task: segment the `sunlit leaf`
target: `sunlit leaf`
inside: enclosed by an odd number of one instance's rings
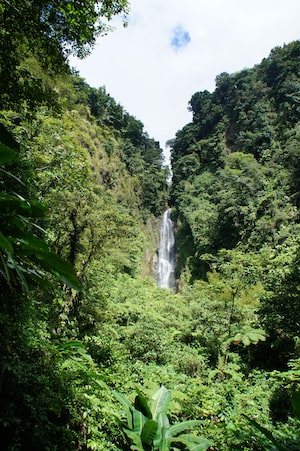
[[[157,419],[158,414],[162,413],[166,414],[168,409],[169,404],[171,400],[171,393],[163,386],[161,386],[159,390],[152,396],[151,403],[151,410],[153,418],[153,419]]]
[[[178,423],[177,423],[169,427],[168,436],[173,437],[180,433],[184,431],[200,425],[202,422],[199,420],[189,420]]]
[[[243,330],[239,332],[233,337],[228,340],[229,343],[238,344],[242,343],[244,346],[248,346],[251,344],[256,344],[260,341],[265,341],[266,339],[266,333],[264,330],[260,329],[243,329]]]

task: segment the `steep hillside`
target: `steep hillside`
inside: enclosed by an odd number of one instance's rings
[[[159,218],[168,199],[167,172],[158,143],[148,137],[141,122],[125,111],[103,88],[93,90],[77,75],[66,74],[51,81],[56,108],[42,101],[37,108],[29,111],[8,109],[0,111],[1,133],[1,206],[1,309],[0,320],[2,325],[1,340],[2,383],[1,430],[5,449],[40,449],[45,442],[45,449],[79,449],[86,440],[80,428],[88,427],[81,411],[89,408],[90,402],[82,399],[98,392],[99,375],[94,362],[87,352],[99,363],[108,360],[106,339],[100,344],[103,326],[110,317],[116,282],[123,276],[128,276],[128,291],[134,278],[141,274],[152,276],[150,284],[155,289],[152,261],[156,251]],[[102,442],[98,437],[98,447],[89,449],[108,449],[107,440],[104,435]],[[38,67],[38,61],[32,57],[26,62]],[[57,276],[66,283],[60,286],[52,277]],[[95,410],[93,422],[102,421]],[[62,435],[61,444],[57,444],[55,434]],[[84,388],[77,390],[77,381],[81,380]],[[78,357],[81,365],[71,368]],[[34,426],[37,432],[30,437],[29,432]],[[86,388],[82,377],[91,380]],[[65,365],[70,365],[70,371],[65,375]],[[91,430],[87,435],[91,441],[93,434]],[[27,410],[27,423],[22,411]],[[77,282],[71,270],[71,266],[75,270]]]
[[[239,249],[247,252],[287,245],[288,240],[296,239],[299,225],[299,132],[300,110],[299,102],[300,72],[300,42],[295,42],[281,48],[275,48],[268,57],[255,67],[233,74],[221,73],[216,79],[216,90],[211,93],[207,91],[194,93],[190,101],[190,108],[193,114],[193,121],[177,133],[172,150],[172,164],[173,176],[172,201],[178,216],[178,246],[179,254],[178,269],[179,273],[186,267],[190,269],[193,277],[204,277],[210,260],[217,256],[221,249]],[[213,257],[205,257],[208,253]]]
[[[1,449],[8,451],[152,451],[199,450],[220,451],[245,450],[254,451],[299,449],[300,399],[299,392],[299,107],[298,84],[300,47],[298,42],[276,49],[256,68],[218,76],[216,91],[193,94],[191,101],[193,122],[177,133],[172,152],[174,179],[170,195],[177,223],[178,293],[155,286],[152,256],[156,251],[159,219],[170,199],[167,175],[158,143],[147,135],[141,122],[129,114],[103,87],[93,89],[68,67],[66,56],[71,52],[84,55],[99,33],[107,32],[106,19],[127,10],[127,1],[28,1],[0,2],[0,107],[0,421]]]
[[[150,273],[145,264],[145,251],[149,260],[156,247],[157,219],[165,207],[168,191],[166,180],[168,171],[163,165],[162,151],[158,143],[148,136],[141,121],[133,117],[106,92],[104,87],[97,89],[90,87],[68,67],[66,57],[71,49],[78,53],[87,51],[98,32],[108,31],[104,21],[127,9],[127,1],[104,3],[94,14],[95,2],[84,2],[79,5],[61,1],[59,8],[51,3],[0,2],[1,41],[0,118],[1,211],[0,250],[0,323],[1,407],[0,412],[1,446],[7,450],[109,449],[108,439],[97,423],[104,421],[104,413],[96,407],[89,420],[85,420],[88,409],[94,408],[91,396],[100,398],[99,371],[96,366],[96,354],[106,354],[107,344],[99,344],[102,325],[109,316],[110,304],[116,280],[123,275],[132,280],[141,273]],[[88,29],[86,20],[79,22],[83,11],[90,20]],[[15,31],[22,20],[22,34]],[[149,283],[155,288],[155,278]],[[97,445],[91,444],[97,436]]]

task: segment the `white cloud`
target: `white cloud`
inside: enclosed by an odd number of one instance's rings
[[[100,39],[92,55],[83,61],[71,60],[71,64],[79,69],[81,76],[85,78],[90,85],[97,87],[105,85],[109,93],[131,114],[141,120],[150,136],[160,141],[162,148],[168,139],[173,138],[177,130],[191,120],[191,116],[187,109],[188,102],[194,92],[206,89],[213,91],[215,76],[224,71],[231,73],[260,62],[274,47],[300,38],[299,33],[300,1],[294,0],[184,0],[132,0],[128,28],[123,28],[119,19],[115,21],[117,28],[114,32]],[[175,52],[171,45],[175,30],[178,36],[184,40],[175,42],[180,51]]]

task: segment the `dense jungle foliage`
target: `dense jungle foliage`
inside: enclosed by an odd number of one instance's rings
[[[0,0],[0,371],[0,415],[1,449],[6,451],[153,450],[299,450],[300,401],[299,312],[300,42],[277,48],[255,68],[217,76],[215,92],[194,93],[190,103],[194,121],[178,132],[172,146],[173,185],[167,185],[168,173],[159,144],[147,134],[141,121],[133,117],[106,92],[105,87],[92,88],[67,65],[68,54],[86,55],[98,34],[107,32],[111,17],[128,12],[127,1],[41,1]],[[172,205],[176,224],[178,293],[156,287],[153,265],[157,247],[160,217],[167,205]]]

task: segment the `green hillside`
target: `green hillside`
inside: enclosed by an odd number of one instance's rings
[[[154,139],[148,135],[142,122],[124,109],[103,87],[92,88],[68,66],[68,54],[87,55],[97,36],[108,32],[107,19],[127,12],[127,1],[97,2],[88,0],[80,1],[0,1],[0,410],[1,449],[8,451],[42,451],[205,450],[216,451],[243,450],[299,450],[299,254],[300,42],[274,49],[269,56],[252,69],[217,76],[215,91],[194,93],[189,104],[194,120],[178,132],[172,144],[173,183],[168,186],[169,169],[164,166],[162,150]],[[164,209],[171,204],[176,225],[178,293],[156,287],[155,267],[160,221]]]

